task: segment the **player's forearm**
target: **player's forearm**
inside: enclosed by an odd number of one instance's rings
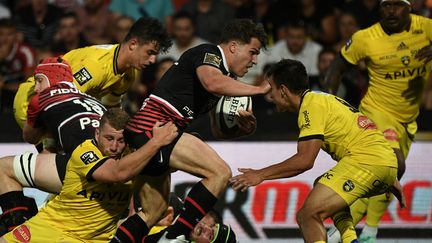
[[[24,126],[23,131],[23,140],[31,144],[35,144],[39,143],[45,133],[43,129],[37,128],[35,128],[30,125],[28,125],[27,122]]]
[[[218,75],[218,77],[214,77],[214,80],[210,81],[205,86],[206,90],[214,94],[229,96],[248,96],[264,94],[265,93],[264,89],[260,86],[255,86],[244,83],[233,79],[227,76],[222,75]]]
[[[293,177],[302,173],[312,168],[313,165],[314,164],[304,160],[299,154],[295,154],[290,158],[280,163],[269,166],[259,170],[260,177],[264,180],[269,180]]]
[[[153,156],[159,151],[162,146],[156,142],[151,138],[147,143],[140,148],[134,152],[127,155],[121,159],[116,163],[117,167],[115,170],[118,175],[120,181],[127,181],[131,179],[135,176],[139,174],[150,161]]]

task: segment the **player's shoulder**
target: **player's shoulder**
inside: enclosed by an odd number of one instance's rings
[[[93,139],[88,139],[76,147],[74,151],[72,153],[72,159],[76,162],[81,162],[85,164],[88,164],[96,161],[103,157],[103,156],[97,145],[97,142]]]
[[[114,53],[117,48],[120,44],[108,44],[104,45],[93,45],[75,49],[70,51],[64,55],[64,58],[71,63],[73,61],[76,59],[85,57],[85,60],[94,61],[99,61],[104,57],[108,55],[108,57],[110,53]]]
[[[418,30],[426,27],[429,27],[432,23],[432,19],[422,16],[414,14],[410,14],[412,27],[411,29],[412,29],[414,33],[418,33],[421,30]]]
[[[214,54],[221,55],[219,48],[215,45],[213,44],[205,43],[200,45],[199,45],[190,49],[191,52],[193,53],[197,53],[201,52],[202,53],[206,53],[210,52]]]

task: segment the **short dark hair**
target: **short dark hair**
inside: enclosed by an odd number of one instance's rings
[[[133,38],[137,38],[140,44],[144,44],[152,42],[156,42],[159,44],[161,52],[165,52],[171,47],[172,43],[171,39],[168,34],[166,29],[161,22],[154,18],[146,17],[141,17],[132,25],[128,33],[122,42],[126,42]]]
[[[300,61],[289,59],[282,59],[282,60],[272,65],[269,69],[266,74],[267,77],[271,77],[272,79],[278,87],[283,84],[293,93],[300,94],[306,90],[309,89],[309,85],[307,73],[304,65]]]
[[[260,42],[264,49],[267,43],[267,35],[262,24],[255,24],[252,20],[248,19],[234,19],[226,24],[221,34],[221,43],[228,43],[229,41],[236,40],[246,44],[250,42],[252,38],[257,38]]]
[[[100,127],[103,127],[106,123],[110,124],[110,126],[117,130],[123,130],[125,127],[129,119],[129,116],[126,111],[125,111],[120,108],[109,108],[103,115],[100,121]]]
[[[15,23],[12,19],[8,18],[1,18],[0,21],[0,27],[3,28],[16,28],[16,24]]]

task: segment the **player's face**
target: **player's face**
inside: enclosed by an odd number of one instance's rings
[[[234,73],[235,75],[240,77],[244,76],[253,65],[257,63],[257,59],[260,52],[261,46],[261,42],[256,38],[251,38],[250,43],[244,44],[237,42],[233,48],[233,53],[234,59],[232,63],[232,67],[230,67],[230,71]]]
[[[390,31],[392,33],[398,33],[404,30],[409,22],[409,14],[411,9],[409,5],[399,0],[392,0],[381,3],[381,12],[382,18],[380,22],[386,31]]]
[[[190,235],[191,240],[192,240],[197,243],[208,243],[212,241],[215,236],[215,229],[216,223],[214,219],[210,216],[207,214],[195,227],[191,233],[191,237]]]
[[[132,64],[135,69],[141,70],[152,64],[156,62],[156,58],[159,53],[159,44],[156,42],[149,42],[151,43],[147,43],[140,45],[138,45],[134,53],[135,53],[135,57]]]
[[[283,112],[288,111],[292,112],[296,111],[294,109],[287,98],[287,94],[283,91],[282,85],[278,86],[276,84],[272,78],[273,77],[268,77],[268,81],[271,87],[270,96],[270,101],[275,104],[277,112]]]
[[[122,153],[125,148],[126,144],[125,143],[123,134],[123,130],[117,130],[114,128],[107,122],[103,126],[96,129],[96,141],[98,142],[98,146],[101,151],[105,156],[109,156],[111,158],[118,158]]]
[[[35,86],[34,90],[36,93],[40,93],[41,92],[50,86],[50,84],[48,78],[44,75],[36,75],[34,76],[35,80]]]

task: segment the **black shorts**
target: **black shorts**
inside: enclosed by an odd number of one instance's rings
[[[178,130],[178,136],[168,145],[162,147],[156,155],[152,157],[148,165],[142,170],[140,174],[144,175],[153,176],[159,176],[166,172],[169,168],[169,160],[172,152],[177,142],[184,132]],[[131,148],[136,149],[140,148],[142,146],[150,140],[151,134],[148,134],[148,132],[139,133],[131,132],[133,131],[124,130],[124,136],[125,140]]]
[[[62,185],[65,177],[67,164],[71,156],[71,154],[56,154],[56,159],[55,157],[56,162],[56,166],[58,174],[59,177],[62,183]]]

